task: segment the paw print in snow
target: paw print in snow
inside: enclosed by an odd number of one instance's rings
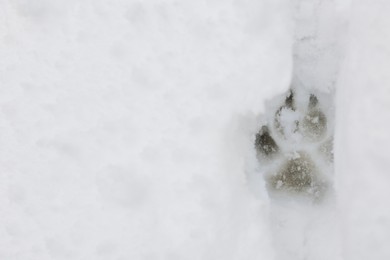
[[[331,97],[325,94],[320,94],[325,104],[321,104],[319,100],[319,95],[290,89],[284,97],[274,100],[273,104],[277,103],[282,104],[276,107],[268,107],[264,122],[256,136],[255,145],[260,166],[264,173],[268,191],[271,196],[288,195],[301,195],[318,200],[322,199],[331,186],[331,176],[333,169],[333,121],[328,119],[332,118],[333,110],[333,106],[330,101]]]

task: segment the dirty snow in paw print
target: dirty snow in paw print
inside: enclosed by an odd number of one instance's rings
[[[260,171],[264,173],[264,177],[267,185],[268,192],[273,195],[282,192],[289,198],[298,194],[312,197],[313,201],[319,201],[328,194],[328,189],[332,186],[333,172],[333,159],[334,111],[333,96],[329,94],[316,94],[307,92],[297,84],[291,88],[286,95],[270,100],[263,120],[263,124],[256,136],[255,145]],[[280,103],[279,107],[275,109],[274,105]]]

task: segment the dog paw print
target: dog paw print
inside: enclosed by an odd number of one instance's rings
[[[325,196],[331,185],[331,175],[333,164],[333,128],[330,121],[332,105],[327,100],[328,104],[322,104],[318,96],[313,93],[300,93],[296,90],[290,89],[280,102],[279,106],[271,108],[265,121],[256,135],[255,144],[258,159],[264,173],[268,191],[271,196],[285,195],[289,196],[294,195],[301,195],[319,200]]]

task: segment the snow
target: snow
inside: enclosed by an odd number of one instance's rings
[[[256,199],[247,188],[245,172],[245,155],[253,151],[252,135],[255,130],[255,115],[263,109],[265,99],[285,90],[289,81],[291,66],[290,49],[292,41],[289,29],[288,7],[284,1],[152,1],[1,1],[0,94],[1,127],[0,144],[0,193],[0,259],[248,259],[273,256],[268,234],[266,199]]]
[[[276,259],[280,260],[303,259],[341,259],[341,245],[340,222],[334,198],[333,180],[334,178],[332,148],[325,148],[333,142],[334,116],[333,94],[315,93],[314,90],[308,91],[302,86],[296,85],[291,91],[276,97],[267,103],[265,114],[261,120],[264,125],[256,136],[256,148],[258,160],[257,167],[248,170],[248,176],[251,182],[257,183],[251,187],[255,195],[260,186],[265,186],[270,197],[269,208],[269,225],[271,232],[270,240],[272,241]],[[313,113],[321,115],[322,121],[316,125],[311,124],[307,125],[307,118]],[[288,110],[291,114],[283,115],[284,110]],[[269,148],[263,146],[270,146],[274,148],[271,153]]]
[[[390,259],[390,222],[388,161],[390,98],[389,85],[390,4],[385,1],[266,0],[221,1],[159,0],[139,1],[112,0],[54,1],[2,0],[0,7],[0,259],[117,259],[220,259],[329,260]],[[336,97],[334,197],[328,203],[314,206],[295,200],[285,201],[269,198],[260,170],[254,147],[254,136],[261,126],[266,107],[279,106],[271,101],[289,89],[290,82],[306,90]]]
[[[390,75],[388,71],[390,64],[390,35],[387,29],[390,25],[389,11],[390,5],[387,1],[378,1],[374,3],[369,1],[361,0],[351,5],[349,38],[345,62],[341,72],[341,79],[338,88],[337,106],[338,114],[336,132],[336,177],[340,207],[343,224],[345,246],[344,251],[345,259],[390,259],[390,250],[387,244],[390,240],[390,207],[389,199],[390,195],[389,156],[388,148],[390,143],[390,119],[389,115],[390,105]]]

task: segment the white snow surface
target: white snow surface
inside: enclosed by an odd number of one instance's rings
[[[390,259],[390,178],[389,172],[390,118],[390,33],[390,1],[285,0],[207,0],[150,0],[146,1],[124,0],[56,0],[0,0],[0,259],[11,260],[81,259],[148,260],[156,259],[293,260],[331,260]],[[275,202],[268,198],[261,175],[249,180],[247,174],[257,168],[253,143],[266,102],[286,91],[291,83],[304,83],[305,88],[332,93],[336,88],[335,184],[335,202],[317,207],[291,203]]]
[[[353,2],[350,12],[350,27],[346,58],[341,71],[341,78],[338,85],[336,135],[335,147],[336,159],[336,180],[344,238],[344,259],[362,260],[367,259],[383,260],[390,259],[390,156],[389,150],[390,142],[390,33],[388,29],[390,25],[390,1],[375,1],[361,0]]]
[[[239,259],[272,258],[273,252],[268,233],[266,199],[257,198],[246,188],[245,157],[253,148],[253,134],[256,130],[255,115],[263,110],[265,99],[286,90],[290,79],[292,35],[287,1],[154,1],[94,0],[76,1],[20,0],[10,1],[2,0],[0,7],[0,259],[14,260],[77,259]]]

